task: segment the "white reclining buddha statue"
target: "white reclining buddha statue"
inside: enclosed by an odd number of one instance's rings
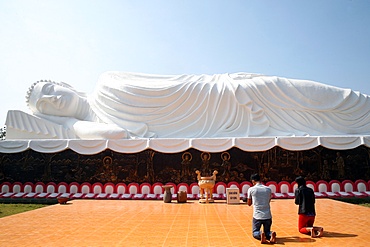
[[[119,72],[106,72],[101,75],[95,90],[91,95],[79,92],[68,84],[49,81],[38,81],[31,86],[27,94],[27,102],[32,114],[19,111],[9,111],[6,122],[8,139],[40,138],[63,139],[112,139],[135,138],[219,138],[275,136],[370,135],[370,97],[352,90],[335,87],[312,81],[244,73],[205,75],[159,75]]]

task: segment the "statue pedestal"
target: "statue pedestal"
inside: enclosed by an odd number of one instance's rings
[[[208,199],[208,198],[204,199],[199,199],[199,203],[213,203],[214,201],[214,199],[212,198]]]

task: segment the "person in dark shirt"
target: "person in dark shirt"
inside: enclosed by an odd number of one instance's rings
[[[295,204],[299,206],[298,213],[299,217],[298,222],[298,228],[300,233],[306,234],[310,234],[312,238],[319,237],[323,236],[323,228],[321,227],[313,226],[315,219],[316,214],[315,209],[315,196],[314,191],[310,188],[306,186],[306,180],[300,176],[295,179],[295,181],[299,187],[295,191]]]

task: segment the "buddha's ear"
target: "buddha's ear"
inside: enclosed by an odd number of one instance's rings
[[[235,91],[235,96],[239,104],[244,105],[251,106],[253,102],[252,101],[247,93],[247,89],[244,88],[240,85],[238,85]]]

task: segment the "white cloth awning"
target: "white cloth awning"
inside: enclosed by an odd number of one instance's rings
[[[327,136],[313,137],[268,137],[234,138],[186,139],[138,139],[116,140],[81,140],[55,139],[19,140],[8,140],[0,141],[0,153],[18,153],[30,149],[38,152],[47,153],[59,152],[64,150],[69,149],[81,154],[95,154],[108,149],[121,153],[137,153],[147,149],[151,149],[163,153],[177,153],[192,148],[202,151],[213,152],[221,152],[236,147],[242,150],[252,152],[268,150],[276,146],[289,150],[296,151],[308,150],[320,146],[331,149],[340,150],[352,149],[362,145],[370,148],[370,136]]]

